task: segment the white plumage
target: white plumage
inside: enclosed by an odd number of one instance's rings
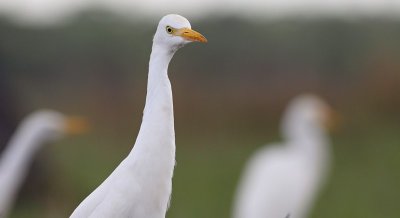
[[[175,141],[173,107],[172,92],[167,70],[170,61],[176,51],[185,44],[193,41],[206,42],[205,38],[200,34],[192,30],[189,21],[184,17],[177,15],[167,15],[162,18],[158,25],[153,41],[152,52],[150,57],[146,103],[141,126],[134,147],[130,153],[101,185],[94,191],[76,208],[71,217],[76,218],[85,218],[89,217],[96,218],[123,218],[127,217],[136,218],[164,218],[167,210],[172,187],[172,179],[175,162]]]
[[[329,139],[326,130],[326,125],[330,115],[328,106],[321,100],[315,96],[309,95],[303,95],[296,98],[290,103],[286,112],[282,124],[282,131],[285,142],[280,145],[269,145],[258,150],[250,160],[245,170],[238,188],[234,204],[233,213],[233,218],[283,218],[287,217],[296,218],[304,218],[308,216],[318,192],[326,176],[329,166],[331,153]]]
[[[19,126],[15,134],[13,135],[6,148],[0,156],[0,217],[6,217],[10,210],[17,196],[18,191],[26,175],[33,157],[43,144],[47,142],[57,140],[66,133],[77,133],[82,131],[86,128],[83,120],[68,118],[57,112],[49,110],[42,110],[30,114]]]

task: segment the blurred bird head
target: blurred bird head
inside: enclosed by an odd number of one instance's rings
[[[174,14],[170,14],[165,16],[161,19],[159,23],[153,40],[155,45],[159,46],[166,47],[172,51],[175,51],[186,44],[190,42],[201,42],[205,43],[207,40],[203,35],[191,29],[191,25],[187,19],[179,15]]]
[[[24,130],[28,132],[32,137],[38,140],[56,140],[65,135],[74,134],[78,134],[83,133],[87,131],[89,126],[85,118],[70,116],[66,116],[58,112],[51,110],[41,110],[33,113],[28,116],[24,122]]]
[[[315,95],[309,94],[303,94],[293,99],[289,104],[286,110],[282,124],[282,131],[286,137],[297,137],[305,132],[326,131],[330,130],[335,127],[337,116],[336,112],[325,102],[320,98]]]

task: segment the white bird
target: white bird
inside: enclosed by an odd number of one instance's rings
[[[65,134],[80,133],[86,129],[86,122],[79,118],[66,117],[60,113],[49,110],[41,110],[31,114],[22,121],[14,135],[13,135],[6,148],[0,156],[0,217],[7,217],[8,214],[17,196],[18,191],[27,174],[31,162],[34,156],[41,147],[41,146],[47,142],[56,140],[60,138]]]
[[[170,14],[163,17],[160,21],[153,39],[153,43],[149,66],[147,93],[146,102],[141,126],[134,146],[130,153],[101,185],[94,191],[76,208],[70,217],[77,218],[113,218],[117,217],[122,218],[128,217],[133,218],[164,218],[167,210],[172,189],[172,179],[175,162],[175,141],[173,107],[172,92],[167,70],[170,61],[177,50],[186,44],[193,41],[204,42],[208,41],[201,34],[191,29],[191,25],[187,19],[179,15]]]
[[[233,208],[233,218],[283,218],[287,217],[296,218],[304,218],[308,216],[318,192],[326,177],[329,169],[331,156],[331,151],[329,139],[327,132],[327,125],[331,122],[332,112],[328,105],[314,95],[301,95],[293,100],[289,105],[284,116],[282,124],[282,132],[285,142],[280,145],[269,145],[264,147],[257,151],[247,164],[238,187]]]

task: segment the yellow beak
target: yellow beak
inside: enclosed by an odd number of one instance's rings
[[[72,116],[66,118],[65,127],[65,132],[68,134],[79,134],[87,132],[89,129],[89,123],[86,118]]]
[[[333,132],[337,131],[340,126],[342,120],[340,114],[338,113],[334,110],[330,108],[327,110],[327,114],[328,116],[326,121],[325,124],[328,130],[331,130],[329,131]]]
[[[193,41],[205,43],[207,42],[207,40],[203,35],[198,32],[188,28],[181,28],[176,31],[174,35],[180,36],[190,41]]]

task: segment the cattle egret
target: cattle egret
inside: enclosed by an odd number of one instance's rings
[[[172,179],[175,162],[175,140],[173,106],[171,85],[167,73],[168,65],[174,54],[179,48],[190,42],[207,42],[206,38],[199,33],[191,29],[191,25],[187,19],[179,15],[170,14],[163,17],[159,23],[153,39],[153,43],[149,66],[147,94],[142,123],[134,146],[130,153],[101,185],[95,190],[76,208],[70,217],[77,218],[114,218],[118,217],[143,218],[164,218],[167,210],[172,189]]]
[[[318,192],[327,174],[329,168],[331,152],[329,138],[327,132],[327,125],[331,119],[331,110],[322,100],[312,95],[301,95],[293,100],[289,105],[282,122],[282,131],[285,142],[280,145],[269,145],[259,149],[250,160],[245,170],[238,188],[234,204],[233,213],[233,218],[282,218],[286,217],[297,218],[303,218],[307,217]]]
[[[79,118],[66,117],[60,113],[49,110],[42,110],[33,113],[23,120],[9,142],[6,148],[0,156],[0,217],[6,217],[12,206],[17,196],[18,190],[25,178],[29,169],[30,164],[34,156],[43,144],[47,142],[56,140],[60,138],[65,134],[79,133],[83,131],[87,128],[85,121]]]

